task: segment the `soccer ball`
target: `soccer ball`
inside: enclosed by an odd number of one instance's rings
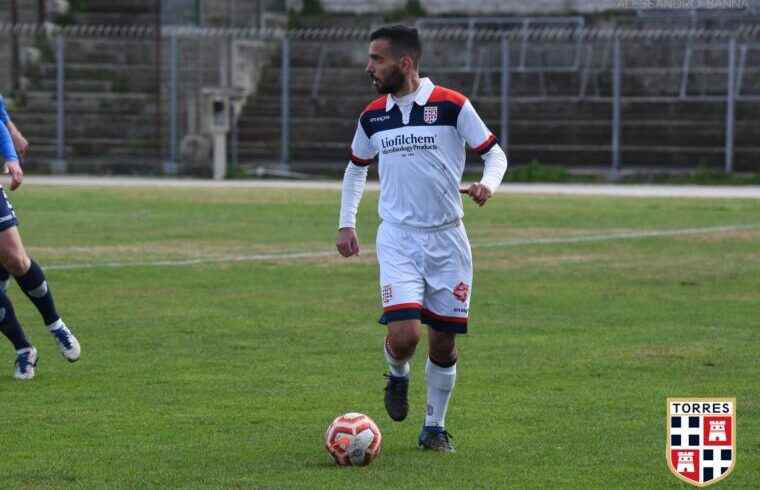
[[[339,466],[360,465],[366,465],[375,459],[381,449],[381,433],[373,420],[364,414],[356,413],[347,413],[338,417],[331,423],[326,432],[325,437],[326,448]]]

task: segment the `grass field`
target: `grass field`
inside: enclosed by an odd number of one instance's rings
[[[466,221],[476,261],[470,334],[460,339],[459,373],[447,422],[458,452],[453,455],[426,454],[415,448],[424,405],[424,347],[412,364],[411,415],[404,423],[393,423],[385,413],[382,400],[384,366],[377,266],[372,247],[376,223],[376,193],[366,193],[359,216],[362,258],[346,260],[333,253],[339,198],[337,191],[241,190],[28,187],[11,195],[29,253],[45,267],[60,311],[82,342],[83,358],[71,366],[60,357],[31,305],[14,285],[12,295],[18,315],[41,356],[36,380],[20,383],[12,378],[14,353],[9,343],[0,341],[0,488],[623,488],[640,489],[691,488],[668,472],[666,461],[666,397],[737,397],[737,467],[717,488],[760,489],[760,200],[652,199],[499,195],[481,210],[468,202]],[[382,457],[367,468],[336,468],[323,448],[324,430],[334,417],[347,411],[362,411],[375,419],[384,434]],[[639,236],[648,231],[696,229],[694,233]],[[300,258],[262,254],[317,253]],[[750,224],[742,229],[707,229]]]

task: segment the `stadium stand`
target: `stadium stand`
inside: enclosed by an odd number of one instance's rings
[[[169,151],[169,39],[161,41],[161,64],[156,66],[158,47],[153,36],[66,36],[65,106],[66,122],[65,153],[72,172],[161,174]],[[622,80],[622,160],[627,168],[657,171],[702,167],[721,168],[725,159],[727,53],[724,40],[681,40],[647,44],[624,43],[624,70]],[[577,48],[573,41],[511,45],[509,158],[515,165],[532,161],[567,166],[579,172],[609,167],[611,147],[612,107],[611,41],[609,37]],[[331,36],[330,29],[371,28],[388,21],[382,16],[325,15],[290,19],[301,28],[321,28],[324,36],[292,41],[290,67],[290,161],[293,170],[341,172],[359,112],[375,95],[363,70],[366,60],[366,42],[359,37]],[[258,41],[226,41],[218,37],[182,38],[179,49],[179,121],[181,173],[205,174],[209,151],[201,129],[202,91],[209,87],[237,86],[240,78],[245,78],[247,98],[236,127],[239,170],[246,171],[281,163],[281,46],[277,36]],[[25,83],[22,91],[10,100],[14,117],[35,145],[27,167],[45,172],[56,153],[56,86],[55,39],[20,36]],[[499,43],[481,43],[467,51],[460,40],[427,43],[421,70],[435,81],[468,94],[491,129],[500,134]],[[753,135],[760,110],[760,49],[756,41],[737,45],[738,87],[741,98],[735,109],[735,169],[757,171],[760,152]],[[648,28],[664,32],[685,27],[698,30],[721,29],[759,20],[748,11],[709,15],[608,15],[583,16],[586,27]],[[66,19],[74,25],[107,25],[117,22],[141,29],[156,22],[152,0],[90,0]],[[242,6],[230,23],[226,1],[203,1],[203,24],[210,26],[257,26],[258,2],[236,2]],[[220,62],[233,52],[257,57],[254,62],[236,63],[227,75]],[[20,2],[19,22],[36,21],[33,2]],[[8,35],[0,36],[0,63],[9,64]],[[0,85],[5,92],[10,85],[5,70]],[[0,12],[7,12],[8,0],[0,0]],[[551,70],[552,66],[572,69]]]

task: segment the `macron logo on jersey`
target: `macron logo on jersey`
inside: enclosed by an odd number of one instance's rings
[[[370,118],[370,123],[379,123],[390,119],[390,115],[385,115],[383,116],[382,116]]]

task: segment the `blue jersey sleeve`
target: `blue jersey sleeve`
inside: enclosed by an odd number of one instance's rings
[[[13,162],[18,162],[19,160],[14,147],[12,139],[8,130],[4,124],[0,124],[0,149],[6,162],[15,161]]]
[[[0,121],[3,125],[7,125],[7,124],[10,120],[9,114],[7,112],[5,108],[4,101],[4,100],[1,94],[0,97]]]

